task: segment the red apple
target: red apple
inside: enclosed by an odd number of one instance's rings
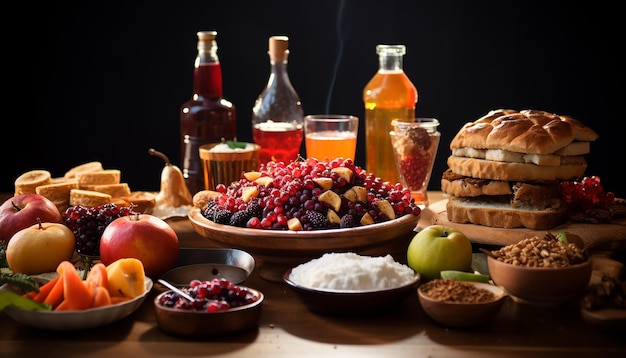
[[[146,275],[152,278],[158,278],[175,266],[179,253],[179,240],[176,233],[164,220],[149,214],[140,214],[121,217],[114,220],[103,231],[100,242],[100,260],[107,266],[121,258],[136,258],[142,262]]]
[[[6,200],[0,207],[0,240],[8,242],[15,233],[25,228],[30,227],[38,223],[38,217],[41,222],[62,223],[62,215],[54,203],[45,197],[34,193],[28,193],[14,196]]]

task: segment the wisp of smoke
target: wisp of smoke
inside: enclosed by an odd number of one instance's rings
[[[338,70],[341,60],[344,48],[344,41],[342,27],[342,21],[341,21],[344,8],[345,1],[341,0],[339,4],[339,8],[337,14],[336,28],[338,40],[338,49],[337,56],[335,62],[327,99],[326,104],[326,113],[329,114],[330,112],[330,104],[333,92]]]

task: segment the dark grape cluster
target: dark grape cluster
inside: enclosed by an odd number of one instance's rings
[[[260,297],[244,286],[238,286],[226,279],[221,279],[215,278],[209,281],[192,280],[189,286],[181,289],[195,299],[192,303],[183,297],[172,291],[165,294],[160,297],[159,302],[163,306],[187,311],[210,312],[220,311],[242,306],[256,302]]]
[[[389,183],[357,166],[351,159],[340,158],[329,161],[324,161],[311,158],[288,163],[271,161],[261,166],[259,171],[261,176],[272,178],[269,182],[260,183],[242,176],[240,180],[227,187],[221,183],[215,188],[220,194],[201,211],[204,217],[217,223],[249,228],[272,230],[289,230],[288,222],[291,218],[298,218],[304,231],[338,228],[347,228],[361,226],[360,221],[367,213],[376,223],[390,220],[379,208],[379,202],[384,200],[390,203],[397,217],[420,214],[420,208],[415,205],[409,190],[398,183]],[[329,209],[333,206],[320,199],[320,195],[330,189],[341,198],[340,209],[334,211],[339,219],[333,221],[328,218]],[[355,186],[367,189],[366,197],[357,200],[350,200],[343,195]],[[348,179],[337,172],[334,168],[348,168],[352,174]],[[319,182],[320,178],[333,182],[329,189]],[[244,193],[253,188],[256,194],[246,199]]]
[[[76,251],[80,254],[88,256],[99,256],[100,239],[105,228],[114,220],[120,217],[139,213],[134,211],[129,207],[116,205],[111,203],[94,207],[76,206],[71,206],[64,211],[63,216],[63,223],[73,232],[76,242]]]

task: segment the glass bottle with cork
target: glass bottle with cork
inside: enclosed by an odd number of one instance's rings
[[[199,147],[204,144],[219,143],[223,140],[236,140],[236,110],[234,105],[223,96],[221,65],[217,54],[216,31],[201,31],[197,33],[198,39],[197,48],[198,52],[194,62],[193,83],[193,95],[191,99],[183,104],[180,109],[181,149],[182,172],[189,190],[193,194],[205,189],[202,164],[199,154]]]
[[[363,90],[363,99],[365,107],[365,169],[380,178],[393,184],[400,182],[400,176],[395,163],[394,154],[389,133],[392,129],[391,121],[395,120],[402,121],[415,121],[415,107],[418,100],[418,93],[416,88],[403,70],[403,58],[407,48],[403,45],[389,45],[381,44],[376,46],[376,51],[379,57],[379,69]]]
[[[303,124],[304,118],[302,104],[298,95],[291,83],[287,70],[289,50],[288,48],[289,40],[288,36],[270,36],[269,41],[269,55],[271,70],[267,85],[255,101],[252,112],[252,125],[253,141],[261,146],[259,161],[262,165],[270,161],[281,161],[287,163],[297,160],[303,140]]]

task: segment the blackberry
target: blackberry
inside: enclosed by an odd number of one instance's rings
[[[256,201],[250,201],[247,206],[246,211],[250,213],[250,217],[254,217],[261,218],[263,214],[263,207]]]
[[[353,215],[349,214],[346,214],[341,217],[340,228],[349,228],[358,226],[358,224],[355,219]]]
[[[80,254],[88,256],[100,256],[99,248],[101,236],[106,227],[114,220],[120,217],[140,213],[133,210],[129,207],[120,206],[111,203],[95,207],[71,206],[63,213],[63,223],[71,230],[75,237],[76,243],[76,251]]]
[[[219,209],[220,209],[219,204],[215,201],[209,201],[206,206],[202,213],[204,217],[208,219],[213,221],[214,219],[215,212]]]
[[[229,224],[232,214],[229,210],[223,209],[218,209],[215,213],[213,219],[214,222],[220,224]]]
[[[328,227],[329,223],[328,219],[321,213],[317,211],[313,210],[310,210],[306,212],[306,216],[309,224],[312,229],[325,229]]]
[[[246,224],[251,217],[252,217],[251,213],[246,210],[242,210],[244,211],[239,211],[232,214],[229,221],[229,225],[239,227],[246,227]]]

